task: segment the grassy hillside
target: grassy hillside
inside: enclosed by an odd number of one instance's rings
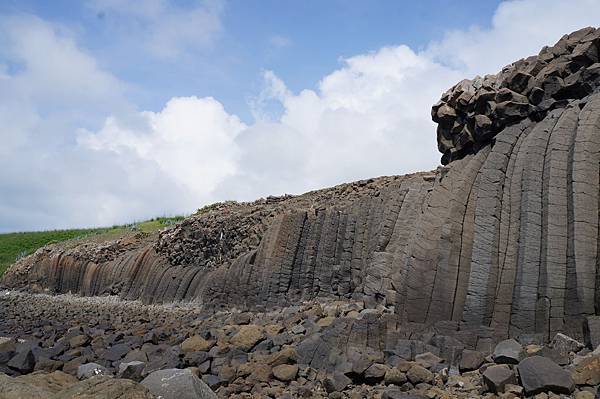
[[[105,228],[60,230],[33,232],[25,232],[0,234],[0,276],[18,259],[34,252],[39,248],[47,244],[95,236],[108,239],[116,238],[121,235],[133,231],[140,231],[149,233],[158,230],[183,219],[184,218],[180,216],[168,218],[164,217],[151,219],[143,222]]]

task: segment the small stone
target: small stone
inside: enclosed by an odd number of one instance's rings
[[[595,399],[595,397],[594,393],[587,391],[579,391],[574,395],[574,399]]]
[[[291,381],[295,379],[299,369],[297,365],[282,364],[273,368],[272,370],[274,377],[281,381],[288,382],[286,381]]]

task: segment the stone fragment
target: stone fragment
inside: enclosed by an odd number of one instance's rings
[[[103,366],[96,363],[87,363],[79,366],[77,370],[77,379],[81,380],[93,377],[99,375],[111,375],[111,373]]]
[[[517,384],[517,379],[513,371],[508,367],[504,365],[495,365],[487,368],[482,375],[484,381],[490,392],[497,393],[503,393],[506,385],[509,384]]]
[[[572,352],[575,353],[584,348],[584,344],[566,335],[561,333],[556,333],[549,346],[558,352],[563,355],[567,355]]]
[[[84,334],[80,334],[73,337],[69,340],[69,346],[72,348],[76,348],[87,345],[91,342],[91,337],[88,337],[90,336]]]
[[[559,366],[548,358],[539,356],[532,356],[521,361],[518,366],[519,375],[525,391],[528,395],[532,395],[543,392],[553,392],[561,394],[569,394],[573,391],[575,386],[573,380],[569,374]]]
[[[479,368],[483,364],[485,357],[482,352],[466,349],[462,353],[460,362],[459,366],[459,370],[462,372],[475,370]]]
[[[390,385],[391,384],[400,386],[406,382],[407,380],[406,374],[401,371],[397,368],[393,367],[386,371],[386,372],[384,376],[384,381],[386,385]]]
[[[153,372],[140,383],[149,390],[154,395],[166,399],[217,399],[216,395],[205,383],[188,369],[167,369]]]
[[[414,384],[423,383],[430,383],[433,379],[433,373],[425,368],[419,365],[415,364],[407,371],[406,375],[409,381]]]
[[[578,362],[572,371],[571,376],[574,381],[576,385],[589,385],[594,386],[600,384],[600,356],[596,355],[592,355],[585,358]]]
[[[521,344],[512,338],[502,341],[496,345],[492,356],[495,362],[501,364],[518,364],[523,357],[523,348]]]
[[[243,325],[235,335],[231,339],[231,344],[237,347],[242,350],[246,351],[250,351],[257,343],[264,339],[264,335],[262,327],[255,325]]]
[[[297,365],[282,364],[277,366],[273,367],[272,372],[274,377],[281,381],[287,382],[295,379],[299,369]]]
[[[334,373],[326,377],[323,382],[323,386],[328,393],[339,392],[343,391],[346,387],[352,383],[352,380],[342,373],[340,372],[334,372]]]
[[[389,369],[390,368],[386,365],[378,363],[374,363],[365,370],[364,375],[365,379],[372,381],[381,381],[384,377]]]
[[[210,350],[214,345],[214,341],[209,341],[205,339],[199,335],[195,335],[188,338],[181,343],[181,348],[184,353],[193,352],[203,351],[205,352]]]
[[[7,366],[24,374],[33,371],[35,364],[35,358],[32,351],[29,349],[21,352],[17,352],[11,359],[7,364]]]
[[[120,362],[118,370],[118,377],[121,378],[133,380],[138,382],[142,380],[144,371],[146,364],[140,361],[132,361],[130,362]]]
[[[415,356],[415,362],[425,368],[430,369],[436,366],[444,361],[443,359],[437,356],[430,352],[426,352]]]

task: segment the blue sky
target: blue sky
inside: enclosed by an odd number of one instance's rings
[[[239,116],[246,122],[252,122],[252,117],[247,102],[261,90],[263,70],[274,70],[293,92],[314,87],[323,76],[339,67],[341,58],[376,50],[384,46],[402,43],[414,49],[424,48],[431,40],[440,40],[448,30],[464,28],[471,25],[488,26],[499,1],[418,1],[310,0],[306,1],[274,0],[250,1],[239,0],[220,3],[220,27],[210,45],[189,48],[178,57],[165,59],[154,57],[123,42],[122,35],[127,28],[124,19],[108,7],[74,0],[40,1],[7,0],[0,5],[0,12],[4,14],[29,13],[62,25],[76,32],[80,43],[97,58],[98,62],[119,78],[135,86],[135,92],[131,94],[133,101],[143,109],[159,110],[173,96],[214,96],[224,104],[227,110]],[[193,8],[203,3],[196,1],[172,1],[172,6],[183,10]]]
[[[188,214],[208,203],[225,200],[250,200],[269,195],[294,194],[363,178],[434,169],[439,163],[430,108],[443,92],[462,79],[499,71],[503,66],[557,41],[562,35],[583,27],[600,25],[600,0],[424,1],[260,0],[139,0],[27,1],[5,0],[0,3],[0,232],[7,231],[109,225],[163,215]]]

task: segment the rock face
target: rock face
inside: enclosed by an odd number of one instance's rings
[[[599,247],[600,131],[600,64],[598,60],[600,30],[587,28],[563,37],[557,44],[503,69],[498,75],[460,82],[442,97],[442,101],[433,107],[433,118],[438,124],[438,146],[447,165],[432,172],[367,180],[293,197],[270,198],[247,204],[222,204],[211,207],[163,232],[154,243],[143,239],[64,248],[59,246],[44,248],[13,267],[1,282],[6,287],[40,287],[55,292],[72,292],[88,296],[110,293],[150,303],[196,301],[207,307],[270,308],[309,299],[360,300],[370,309],[382,305],[394,310],[398,324],[415,327],[443,322],[447,331],[478,348],[507,337],[536,332],[548,338],[560,331],[582,340],[581,322],[599,309],[600,276],[597,272]]]

